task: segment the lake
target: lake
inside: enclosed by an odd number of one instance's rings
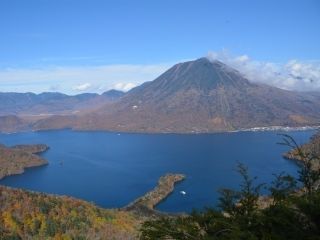
[[[186,180],[176,185],[175,191],[157,207],[157,209],[170,212],[189,212],[194,208],[200,209],[206,206],[215,206],[218,198],[217,190],[226,187],[237,188],[240,178],[235,170],[238,162],[246,164],[252,176],[258,176],[258,181],[268,183],[272,181],[272,174],[284,171],[296,176],[297,167],[292,161],[284,160],[281,155],[289,148],[276,143],[281,141],[281,137],[275,132],[243,132],[187,135],[179,134],[121,134],[105,132],[93,132],[64,130],[54,131],[31,132],[10,134],[0,134],[0,142],[7,145],[45,143],[51,148],[41,155],[49,161],[49,165],[30,169],[23,174],[8,177],[0,181],[2,185],[62,195],[68,195],[86,200],[107,208],[122,207],[156,186],[159,177],[167,173],[182,173],[188,176]],[[288,132],[299,143],[305,143],[315,131],[309,130]],[[182,195],[179,191],[185,191],[187,195]]]

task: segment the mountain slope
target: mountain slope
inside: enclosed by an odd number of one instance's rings
[[[21,131],[26,130],[26,129],[29,124],[29,122],[14,115],[9,115],[5,116],[0,116],[0,132],[10,132]]]
[[[69,111],[66,115],[65,113],[39,119],[17,119],[22,125],[27,120],[27,125],[24,125],[25,129],[31,129],[35,130],[69,128],[85,130],[101,130],[139,132],[177,132],[181,133],[229,131],[257,127],[284,126],[296,127],[309,125],[311,126],[320,125],[320,93],[310,93],[294,92],[252,82],[247,79],[238,71],[218,61],[212,62],[205,58],[201,58],[197,60],[181,63],[175,65],[153,81],[145,83],[133,89],[124,95],[113,92],[109,92],[109,101],[96,104],[93,100],[81,111],[76,113]],[[99,98],[106,97],[106,93],[99,96]],[[113,101],[114,96],[117,100]]]
[[[250,82],[237,71],[218,61],[211,62],[205,58],[200,59],[175,65],[152,82],[148,82],[130,91],[119,101],[107,107],[103,107],[94,112],[79,118],[73,127],[81,129],[104,129],[122,131],[153,132],[210,132],[232,130],[255,127],[270,126],[299,126],[319,124],[320,114],[320,97],[316,94],[300,93],[288,91],[265,85],[257,84]]]

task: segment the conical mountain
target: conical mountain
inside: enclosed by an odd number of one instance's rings
[[[296,126],[315,125],[319,124],[320,114],[320,99],[318,95],[288,91],[273,87],[254,83],[245,78],[240,72],[218,61],[210,61],[205,57],[200,59],[177,64],[168,70],[153,81],[145,83],[133,89],[126,94],[116,103],[100,108],[99,110],[78,118],[77,123],[72,123],[72,127],[83,129],[103,129],[119,131],[152,132],[206,132],[225,131],[256,127],[275,126]]]
[[[214,89],[221,87],[221,86],[240,87],[248,86],[249,84],[248,80],[244,78],[237,72],[235,70],[220,62],[219,61],[211,62],[206,58],[200,58],[200,59],[183,63],[177,64],[164,73],[152,82],[152,84],[138,88],[139,90],[144,91],[154,91],[154,94],[158,94],[161,96],[165,94],[171,94],[183,90],[191,90],[191,89],[207,93]]]

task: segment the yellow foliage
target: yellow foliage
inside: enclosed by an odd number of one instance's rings
[[[84,201],[78,200],[68,197],[60,197],[8,188],[0,185],[0,224],[6,235],[0,231],[0,239],[6,238],[6,236],[18,236],[22,239],[39,239],[70,240],[79,237],[86,239],[105,239],[104,236],[113,239],[130,239],[137,234],[137,231],[140,221],[127,212],[115,210],[108,210],[99,208],[94,205]]]
[[[4,223],[4,227],[8,229],[12,229],[15,233],[18,229],[18,228],[17,224],[13,218],[10,212],[8,211],[4,211],[2,214],[2,218]]]

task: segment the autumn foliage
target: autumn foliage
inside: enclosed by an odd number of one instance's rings
[[[0,186],[0,239],[95,239],[135,239],[139,222],[131,213],[115,210],[105,210],[87,202],[68,197],[64,197],[37,193]]]

